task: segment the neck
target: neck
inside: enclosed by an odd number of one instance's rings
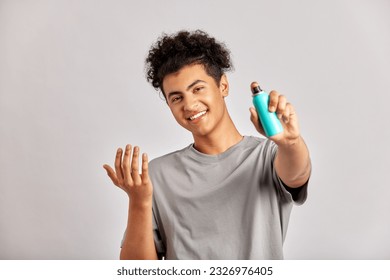
[[[217,129],[209,134],[200,136],[198,135],[193,135],[194,139],[194,148],[200,152],[205,154],[214,155],[222,153],[239,142],[243,139],[243,137],[236,128],[229,116],[226,124],[221,126]]]

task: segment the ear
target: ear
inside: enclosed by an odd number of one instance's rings
[[[220,88],[220,91],[223,97],[224,97],[228,96],[229,92],[229,84],[227,78],[227,77],[224,73],[221,77],[219,88]]]

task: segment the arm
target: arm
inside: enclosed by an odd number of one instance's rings
[[[130,163],[131,145],[127,145],[122,162],[122,150],[118,148],[115,161],[115,171],[108,165],[103,166],[106,170],[108,175],[116,186],[124,190],[129,195],[129,201],[128,220],[126,234],[120,255],[120,259],[157,259],[157,255],[154,243],[153,235],[152,216],[152,201],[153,187],[148,174],[148,159],[146,154],[142,154],[142,172],[140,175],[138,163],[139,159],[139,147],[134,147],[131,163]]]
[[[311,171],[311,163],[307,147],[303,139],[300,134],[297,116],[293,106],[287,102],[286,98],[275,91],[270,92],[269,112],[276,112],[283,126],[283,132],[282,132],[269,138],[276,143],[278,147],[278,150],[274,162],[274,164],[277,174],[284,184],[292,188],[300,187],[308,181]],[[256,111],[254,108],[250,108],[251,116],[251,120],[255,126],[258,132],[265,136],[265,134],[260,122],[258,120],[258,116]]]
[[[283,182],[288,186],[292,188],[300,187],[304,185],[308,180],[310,175],[311,169],[311,163],[308,150],[306,145],[302,137],[298,137],[296,141],[287,145],[287,146],[278,145],[278,149],[277,154],[274,161],[275,168],[278,175]]]
[[[157,259],[157,255],[154,243],[153,235],[152,220],[152,207],[133,207],[130,202],[128,216],[128,221],[126,233],[120,254],[120,259],[124,260],[124,259],[128,260],[131,259],[135,260],[150,259]]]

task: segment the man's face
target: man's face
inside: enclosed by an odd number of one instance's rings
[[[218,86],[212,76],[209,76],[205,70],[204,66],[199,64],[185,66],[177,72],[167,75],[163,80],[163,90],[165,94],[168,105],[177,122],[192,133],[194,137],[199,136],[206,136],[213,131],[223,122],[224,118],[228,118],[225,104],[224,97],[228,95],[228,85],[226,77],[223,75]]]

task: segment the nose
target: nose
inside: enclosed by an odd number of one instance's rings
[[[184,108],[182,108],[186,111],[196,111],[198,107],[198,103],[196,97],[192,95],[186,95],[184,99]]]

